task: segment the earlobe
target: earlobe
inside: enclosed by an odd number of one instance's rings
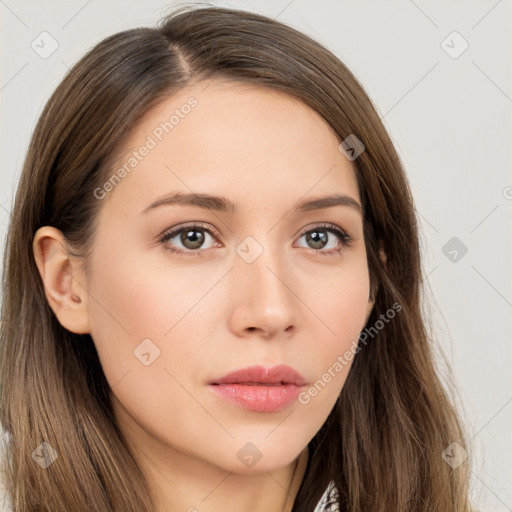
[[[386,268],[387,264],[387,257],[384,245],[383,240],[379,240],[379,252],[380,258],[383,263],[385,268]]]
[[[371,296],[368,301],[367,309],[366,313],[366,317],[364,323],[365,326],[370,316],[374,306],[375,302],[375,301]]]
[[[61,231],[51,226],[45,226],[38,229],[34,236],[33,243],[34,258],[45,289],[45,294],[49,304],[62,326],[74,333],[83,334],[90,333],[87,304],[87,293],[83,283],[79,281],[78,276],[80,275],[78,263],[71,258],[66,249],[66,240]]]

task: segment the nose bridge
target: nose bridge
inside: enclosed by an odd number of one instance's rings
[[[267,331],[284,330],[295,323],[297,301],[294,296],[290,268],[286,261],[287,256],[282,246],[274,246],[276,240],[266,232],[253,236],[248,236],[236,247],[237,254],[234,265],[233,282],[236,290],[233,296],[237,302],[235,307],[244,312],[242,316],[247,327],[256,327]]]

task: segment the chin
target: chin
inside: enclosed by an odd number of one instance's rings
[[[242,442],[236,441],[232,449],[228,450],[234,455],[226,462],[228,465],[227,470],[231,471],[238,474],[249,475],[253,475],[277,471],[284,468],[293,462],[302,452],[307,446],[298,440],[296,443],[291,443],[290,439],[286,440],[277,438],[272,440],[272,434],[269,438],[249,440]]]

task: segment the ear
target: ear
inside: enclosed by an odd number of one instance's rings
[[[373,288],[375,289],[370,290],[370,296],[368,301],[366,318],[365,321],[365,326],[367,322],[375,303],[375,299],[378,289],[378,284]],[[387,258],[384,245],[383,240],[379,240],[379,255],[385,269],[386,268],[387,262]]]
[[[33,243],[34,258],[43,282],[46,297],[51,308],[57,317],[61,325],[70,331],[79,334],[90,333],[87,302],[88,295],[81,278],[79,265],[76,259],[71,257],[67,250],[67,244],[64,236],[60,230],[49,226],[45,226],[38,229],[34,236]]]

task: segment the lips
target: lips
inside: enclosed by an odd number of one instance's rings
[[[270,368],[257,365],[232,372],[219,379],[209,382],[209,388],[218,396],[248,410],[259,412],[276,412],[290,405],[308,382],[294,369],[286,365],[280,365]]]
[[[210,384],[254,384],[265,385],[294,384],[300,386],[305,385],[306,381],[299,373],[292,368],[286,365],[279,365],[271,368],[266,368],[262,366],[254,366],[234,371],[217,380],[211,382]]]

